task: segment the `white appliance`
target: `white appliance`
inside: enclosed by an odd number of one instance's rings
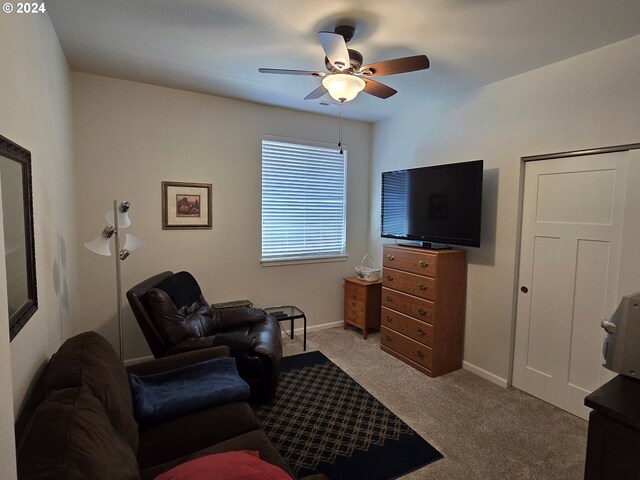
[[[631,295],[624,296],[619,305],[611,317],[602,321],[601,327],[608,333],[603,344],[604,367],[620,374],[640,379],[640,292]]]

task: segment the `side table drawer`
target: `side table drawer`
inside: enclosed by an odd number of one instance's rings
[[[355,324],[360,326],[364,326],[364,319],[365,313],[364,304],[353,300],[345,299],[344,312],[345,319],[348,323]]]
[[[382,306],[398,311],[428,323],[433,324],[434,318],[434,306],[433,302],[395,291],[391,289],[382,287]]]
[[[394,311],[384,307],[382,309],[382,324],[383,326],[402,334],[418,342],[431,347],[433,339],[433,327],[429,324],[415,319]]]
[[[355,300],[359,302],[364,302],[366,293],[364,288],[358,285],[350,283],[345,283],[345,302],[348,300]]]
[[[423,298],[430,300],[434,300],[436,283],[435,279],[430,277],[404,272],[386,267],[383,272],[383,286],[411,294]]]
[[[381,344],[401,354],[407,358],[431,370],[432,360],[432,352],[431,348],[417,342],[383,326],[381,328]]]

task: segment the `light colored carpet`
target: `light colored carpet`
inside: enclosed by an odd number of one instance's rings
[[[319,350],[345,371],[443,454],[445,458],[400,478],[404,480],[428,479],[433,480],[579,480],[583,478],[588,423],[583,420],[516,389],[504,389],[465,370],[461,370],[433,379],[426,376],[380,350],[378,333],[371,333],[366,341],[361,338],[360,330],[336,328],[307,334],[307,351]],[[302,353],[302,335],[296,335],[294,339],[283,338],[285,355]]]

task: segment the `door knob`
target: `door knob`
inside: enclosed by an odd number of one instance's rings
[[[388,253],[387,258],[388,260],[392,261],[396,258],[393,255],[389,254]]]
[[[522,286],[520,289],[522,293],[526,294],[527,292],[528,294],[528,288],[526,286]]]
[[[419,336],[423,336],[425,333],[426,332],[422,329],[420,327],[417,331],[417,332]]]
[[[424,268],[428,266],[428,262],[423,260],[422,260],[420,261],[419,262],[419,266]]]
[[[424,357],[424,353],[423,352],[418,350],[416,353],[417,356],[422,359]]]
[[[419,289],[423,291],[427,289],[428,287],[425,285],[421,283],[418,286]]]
[[[421,307],[417,310],[420,315],[424,315],[426,314],[426,310],[423,308]]]
[[[390,302],[393,301],[393,297],[389,295],[388,295],[384,298],[386,298],[386,300]]]
[[[394,277],[390,275],[386,275],[387,280],[389,281],[393,281]]]

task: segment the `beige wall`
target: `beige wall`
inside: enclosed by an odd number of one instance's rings
[[[0,16],[0,106],[0,134],[30,150],[32,155],[35,240],[39,309],[11,343],[9,353],[3,340],[0,346],[3,367],[0,371],[2,386],[12,383],[13,403],[8,400],[4,386],[0,402],[0,418],[2,446],[0,453],[4,472],[13,472],[13,454],[9,448],[13,441],[13,412],[18,410],[34,375],[65,338],[77,330],[73,322],[73,292],[77,289],[76,236],[72,151],[70,81],[67,64],[47,14],[28,15],[4,14]],[[10,353],[11,379],[7,378],[5,363]],[[10,474],[1,478],[11,478],[14,474]]]
[[[347,262],[269,267],[260,265],[261,227],[261,136],[265,134],[334,143],[338,136],[338,119],[86,74],[73,73],[74,127],[79,214],[79,236],[83,242],[94,238],[104,226],[103,215],[114,199],[131,201],[133,225],[128,230],[144,241],[147,247],[130,256],[123,265],[123,290],[154,274],[167,270],[192,272],[202,286],[205,297],[211,302],[248,298],[260,306],[294,304],[306,311],[310,325],[319,325],[342,320],[342,277],[351,274],[366,252],[368,240],[370,124],[344,121],[344,138],[349,147],[348,166],[348,199]],[[98,256],[82,248],[79,253],[82,282],[80,288],[82,329],[96,329],[116,344],[114,267],[112,258]],[[213,184],[213,230],[164,231],[161,227],[161,181],[205,182]],[[125,357],[134,358],[150,354],[145,341],[125,300]]]
[[[464,357],[467,367],[499,383],[505,384],[509,374],[510,352],[514,306],[514,283],[516,279],[516,256],[520,168],[522,156],[640,142],[640,63],[635,60],[640,49],[640,35],[628,40],[478,89],[451,100],[425,106],[375,125],[373,138],[372,193],[370,249],[377,253],[377,260],[381,261],[380,214],[380,175],[382,171],[402,168],[480,159],[485,160],[482,248],[468,248],[467,306]]]

